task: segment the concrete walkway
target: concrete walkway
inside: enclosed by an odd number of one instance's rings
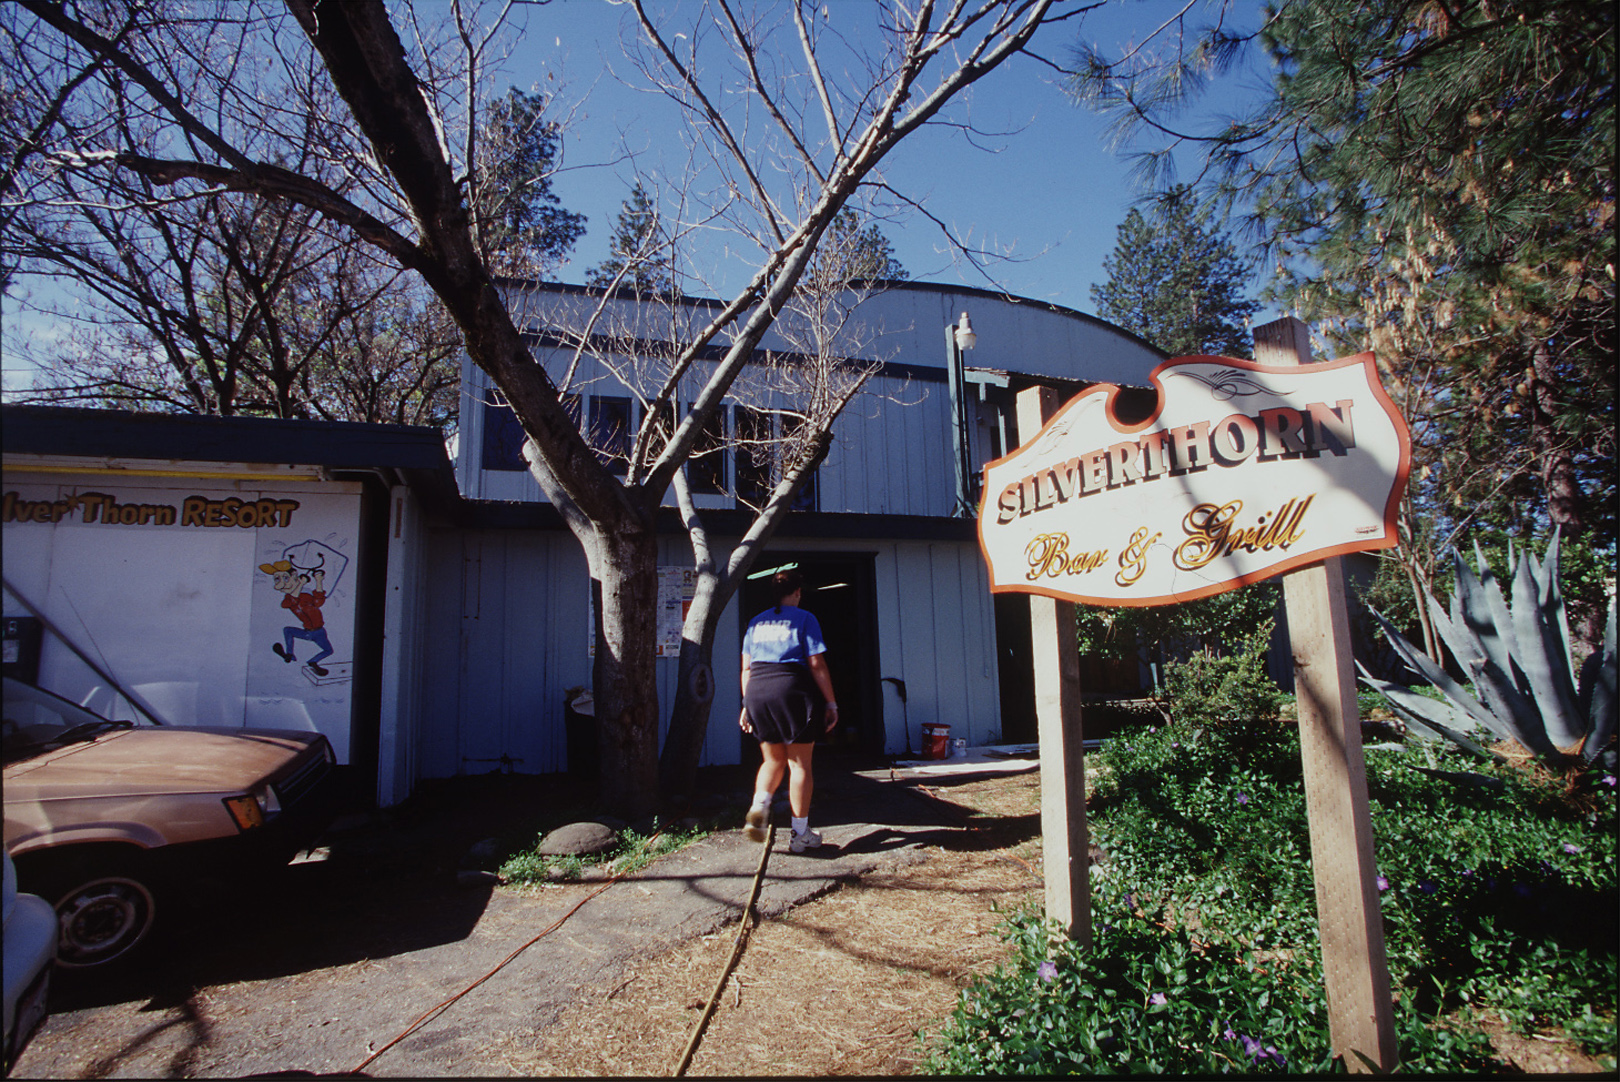
[[[53,1016],[16,1067],[16,1077],[239,1077],[286,1072],[329,1074],[353,1070],[422,1015],[485,975],[596,888],[592,882],[522,891],[454,884],[453,875],[366,881],[367,868],[342,865],[343,837],[334,838],[332,868],[290,868],[293,879],[308,872],[304,893],[267,901],[252,919],[266,930],[251,945],[217,927],[180,935],[119,993],[117,983]],[[733,831],[712,836],[609,887],[470,993],[364,1068],[368,1076],[508,1076],[514,1069],[497,1058],[499,1049],[553,1023],[567,1006],[582,996],[605,996],[626,980],[639,960],[661,955],[685,940],[735,925],[760,862],[760,845]],[[826,839],[821,851],[789,854],[785,824],[777,830],[758,909],[766,919],[871,871],[923,859],[919,847],[959,832],[946,809],[910,791],[911,783],[890,771],[825,773],[818,776],[815,823]]]

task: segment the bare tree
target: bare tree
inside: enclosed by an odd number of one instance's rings
[[[110,77],[105,63],[90,62],[71,99],[26,76],[45,35],[22,33],[23,17],[7,20],[12,47],[0,144],[17,149],[6,162],[12,197],[1,208],[6,267],[16,269],[21,304],[48,316],[58,331],[25,351],[39,375],[19,399],[205,413],[454,425],[458,400],[460,334],[423,280],[306,205],[253,192],[205,190],[191,198],[137,171],[52,169],[38,142],[54,117],[68,136],[104,122],[128,148],[159,155],[171,133],[144,115],[150,106]],[[584,229],[584,218],[560,208],[550,186],[561,155],[561,124],[546,114],[546,98],[513,88],[468,116],[473,167],[466,179],[479,247],[491,265],[506,274],[553,274]],[[228,89],[245,98],[302,102],[309,139],[289,134],[275,158],[348,198],[362,181],[314,136],[315,121],[343,108],[308,49],[278,72],[239,62]],[[459,5],[455,34],[475,74],[492,46],[491,34],[471,32]],[[213,121],[231,141],[252,140],[263,116],[219,109]],[[137,8],[118,27],[127,36],[146,32]],[[465,93],[474,99],[488,90],[465,81]]]
[[[1019,52],[1054,14],[1055,0],[1011,0],[820,7],[792,2],[777,38],[717,0],[704,7],[703,27],[731,44],[746,92],[721,97],[710,80],[733,74],[678,53],[642,3],[633,4],[650,70],[688,109],[690,124],[733,189],[726,213],[760,245],[757,271],[686,341],[672,363],[670,381],[651,401],[650,417],[675,408],[681,382],[713,345],[719,355],[667,441],[656,439],[656,423],[638,432],[622,480],[593,452],[544,369],[535,364],[475,238],[462,178],[469,173],[444,131],[455,105],[442,49],[414,44],[415,68],[382,0],[329,3],[287,0],[288,18],[264,5],[229,5],[204,22],[167,18],[128,27],[96,10],[41,0],[23,0],[34,23],[20,36],[47,35],[63,60],[53,81],[59,86],[90,65],[101,64],[167,138],[134,146],[114,131],[49,124],[45,140],[64,167],[120,169],[181,190],[224,189],[297,201],[344,225],[426,281],[460,327],[470,359],[488,373],[522,423],[531,470],[584,551],[599,601],[594,690],[603,743],[603,799],[624,812],[650,809],[657,791],[656,600],[655,512],[767,331],[791,300],[827,228],[892,149],[939,114],[952,98]],[[243,97],[231,77],[240,64],[297,66],[307,44],[346,107],[328,114],[286,99]],[[851,40],[827,27],[832,13],[879,13],[874,52],[852,54]],[[322,161],[355,180],[353,191],[339,190],[284,150],[314,141]],[[228,113],[261,121],[234,141],[218,118]],[[695,50],[700,27],[691,25],[686,39]]]

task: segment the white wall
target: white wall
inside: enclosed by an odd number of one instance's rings
[[[360,496],[359,484],[173,476],[51,474],[9,469],[4,489],[14,514],[4,525],[6,580],[109,674],[170,724],[315,730],[326,734],[342,762],[348,762]],[[290,554],[302,565],[324,560],[326,591],[319,610],[332,650],[319,675],[308,666],[318,651],[311,641],[294,640],[294,663],[274,653],[287,625],[303,627],[261,568]],[[115,718],[140,717],[55,636],[46,635],[41,654],[40,685]],[[265,500],[282,508],[264,524],[233,525],[218,513],[231,501],[255,506]],[[154,510],[131,521],[107,522],[104,495],[118,507]],[[16,515],[19,508],[42,504],[63,509],[46,521]],[[188,500],[216,504],[216,511],[187,514]],[[6,615],[24,615],[26,610],[8,591]],[[166,523],[158,509],[172,511]]]

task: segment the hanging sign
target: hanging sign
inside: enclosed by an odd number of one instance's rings
[[[1305,367],[1282,367],[1220,357],[1179,357],[1157,367],[1150,377],[1158,393],[1158,410],[1144,422],[1122,424],[1115,409],[1119,387],[1099,384],[1068,402],[1030,442],[985,467],[979,535],[994,592],[1026,592],[1100,606],[1159,606],[1209,596],[1332,556],[1396,545],[1395,515],[1411,459],[1407,427],[1380,384],[1371,352]]]

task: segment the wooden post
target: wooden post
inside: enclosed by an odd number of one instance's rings
[[[1283,575],[1287,622],[1292,648],[1312,860],[1332,1044],[1350,1072],[1393,1072],[1398,1063],[1365,776],[1342,558],[1334,557]],[[1306,364],[1311,360],[1308,330],[1299,319],[1287,318],[1254,328],[1255,360],[1267,364]]]
[[[1040,761],[1042,847],[1047,918],[1057,920],[1071,940],[1084,945],[1091,942],[1088,829],[1086,816],[1079,663],[1074,603],[1030,594],[1033,666]],[[1017,405],[1020,440],[1031,440],[1060,404],[1056,391],[1036,386],[1019,392]]]

